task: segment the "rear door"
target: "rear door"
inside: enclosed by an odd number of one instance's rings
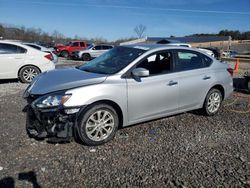
[[[0,43],[0,77],[1,79],[12,78],[17,78],[18,70],[19,69],[21,64],[25,61],[26,55],[27,50],[23,48],[16,45],[3,43]]]
[[[175,70],[179,75],[179,86],[180,90],[179,109],[181,111],[183,111],[196,108],[203,104],[206,95],[213,82],[213,74],[209,66],[211,65],[212,59],[205,55],[201,53],[195,51],[187,50],[183,50],[175,50],[175,60],[176,58]]]

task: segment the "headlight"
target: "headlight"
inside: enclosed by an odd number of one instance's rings
[[[59,94],[54,94],[56,95],[49,95],[39,98],[33,102],[33,105],[39,108],[45,108],[56,107],[60,105],[62,105],[72,96],[69,94],[61,94],[63,95]]]

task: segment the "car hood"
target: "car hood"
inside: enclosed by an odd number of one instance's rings
[[[71,69],[58,69],[43,73],[35,78],[35,79],[30,85],[27,89],[28,93],[34,95],[42,95],[53,92],[68,89],[84,86],[88,85],[97,84],[101,83],[105,81],[107,77],[107,75],[87,72],[74,68],[69,68]]]

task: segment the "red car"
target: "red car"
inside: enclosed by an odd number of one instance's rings
[[[65,45],[61,44],[58,44],[54,47],[56,51],[58,56],[66,57],[66,58],[70,56],[73,51],[82,50],[86,49],[88,45],[86,41],[73,41],[69,42],[69,43]]]

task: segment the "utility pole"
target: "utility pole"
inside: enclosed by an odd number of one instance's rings
[[[229,36],[228,45],[228,49],[226,50],[230,50],[231,48],[232,38],[233,37]]]

